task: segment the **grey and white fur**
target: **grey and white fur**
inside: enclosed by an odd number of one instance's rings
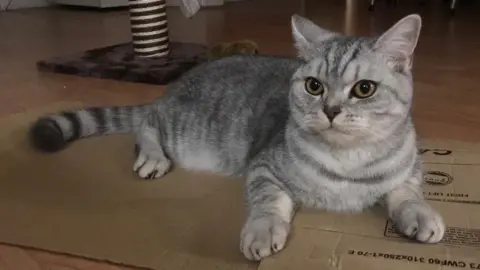
[[[44,116],[31,127],[31,139],[37,147],[46,151],[58,151],[74,140],[92,136],[131,132],[136,134],[137,157],[133,168],[141,178],[150,179],[162,177],[173,164],[194,171],[205,171],[245,177],[245,198],[248,204],[248,216],[241,233],[240,249],[247,259],[259,260],[283,249],[287,240],[295,211],[300,206],[335,211],[359,212],[377,203],[385,206],[397,229],[406,236],[427,243],[439,242],[443,237],[445,226],[441,216],[424,201],[421,190],[422,174],[421,161],[417,154],[416,135],[410,114],[413,92],[411,68],[413,55],[420,34],[421,18],[417,15],[408,15],[378,37],[353,37],[323,29],[306,19],[294,14],[292,18],[292,33],[299,57],[234,56],[202,64],[194,68],[167,86],[167,93],[150,104],[126,107],[90,108]]]

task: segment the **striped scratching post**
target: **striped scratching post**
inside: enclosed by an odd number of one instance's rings
[[[141,57],[166,57],[169,53],[169,37],[167,16],[166,9],[166,0],[129,0],[129,4],[133,49],[136,56]]]
[[[37,66],[40,71],[100,78],[134,82],[165,85],[174,80],[194,66],[207,60],[206,52],[208,47],[200,44],[170,41],[167,14],[166,0],[129,0],[129,5],[132,41],[89,50],[75,54],[38,61]],[[200,7],[199,0],[182,0],[182,13],[188,18],[192,17]]]

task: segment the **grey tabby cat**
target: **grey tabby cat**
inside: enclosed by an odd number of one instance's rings
[[[199,65],[168,86],[166,94],[151,104],[126,107],[90,108],[44,116],[32,126],[31,137],[37,147],[46,151],[58,151],[74,140],[96,135],[135,132],[137,137],[137,158],[133,167],[141,178],[150,179],[161,177],[175,164],[189,170],[214,172],[226,175],[242,176],[246,179],[245,194],[248,205],[248,217],[241,233],[240,249],[247,259],[259,260],[283,249],[287,240],[293,216],[298,206],[312,207],[332,211],[361,211],[377,203],[383,204],[400,232],[421,242],[434,243],[442,239],[445,228],[442,218],[424,201],[421,190],[422,174],[421,163],[416,146],[416,135],[410,114],[413,91],[411,70],[413,53],[419,37],[421,18],[415,14],[404,18],[379,37],[349,37],[323,29],[306,19],[294,14],[292,18],[292,31],[299,58],[287,58],[260,56],[234,56]]]

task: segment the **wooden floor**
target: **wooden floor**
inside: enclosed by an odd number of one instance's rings
[[[401,17],[410,13],[420,13],[425,21],[415,60],[415,72],[416,90],[414,110],[414,119],[421,136],[480,141],[480,37],[475,30],[480,23],[480,3],[466,0],[460,1],[455,19],[448,16],[447,5],[441,0],[427,0],[427,6],[419,6],[415,0],[402,0],[397,7],[387,6],[385,1],[378,1],[377,9],[373,13],[367,12],[367,0],[305,0],[247,0],[219,8],[204,10],[190,20],[185,19],[177,8],[169,10],[172,40],[191,41],[212,44],[216,42],[248,38],[258,41],[262,52],[277,54],[292,54],[289,20],[292,13],[303,14],[325,27],[350,34],[365,35],[379,33]],[[90,79],[52,74],[41,74],[36,71],[35,64],[37,60],[130,40],[128,13],[124,10],[103,12],[88,10],[62,9],[40,9],[34,10],[0,13],[0,117],[53,102],[69,100],[80,101],[90,105],[125,104],[145,102],[162,93],[163,87],[95,79]],[[0,245],[0,270],[7,270],[64,270],[75,269],[79,270],[120,269],[124,268],[35,251]]]

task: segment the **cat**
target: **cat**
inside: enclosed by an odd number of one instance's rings
[[[240,236],[240,250],[248,260],[260,260],[285,248],[294,214],[299,207],[310,207],[329,211],[358,212],[377,204],[383,205],[398,231],[406,236],[424,243],[437,243],[443,238],[445,227],[443,219],[422,197],[422,166],[417,150],[416,134],[410,113],[413,93],[412,61],[422,25],[421,16],[414,14],[404,17],[379,36],[365,37],[348,36],[322,28],[306,18],[296,14],[291,17],[291,26],[297,57],[280,57],[256,55],[236,55],[198,65],[167,86],[166,93],[152,103],[134,106],[98,108],[94,107],[45,115],[36,120],[30,130],[31,140],[36,148],[49,152],[60,151],[76,140],[93,136],[117,133],[136,133],[136,155],[133,170],[143,179],[161,178],[174,164],[192,171],[205,171],[244,178],[248,214]]]

